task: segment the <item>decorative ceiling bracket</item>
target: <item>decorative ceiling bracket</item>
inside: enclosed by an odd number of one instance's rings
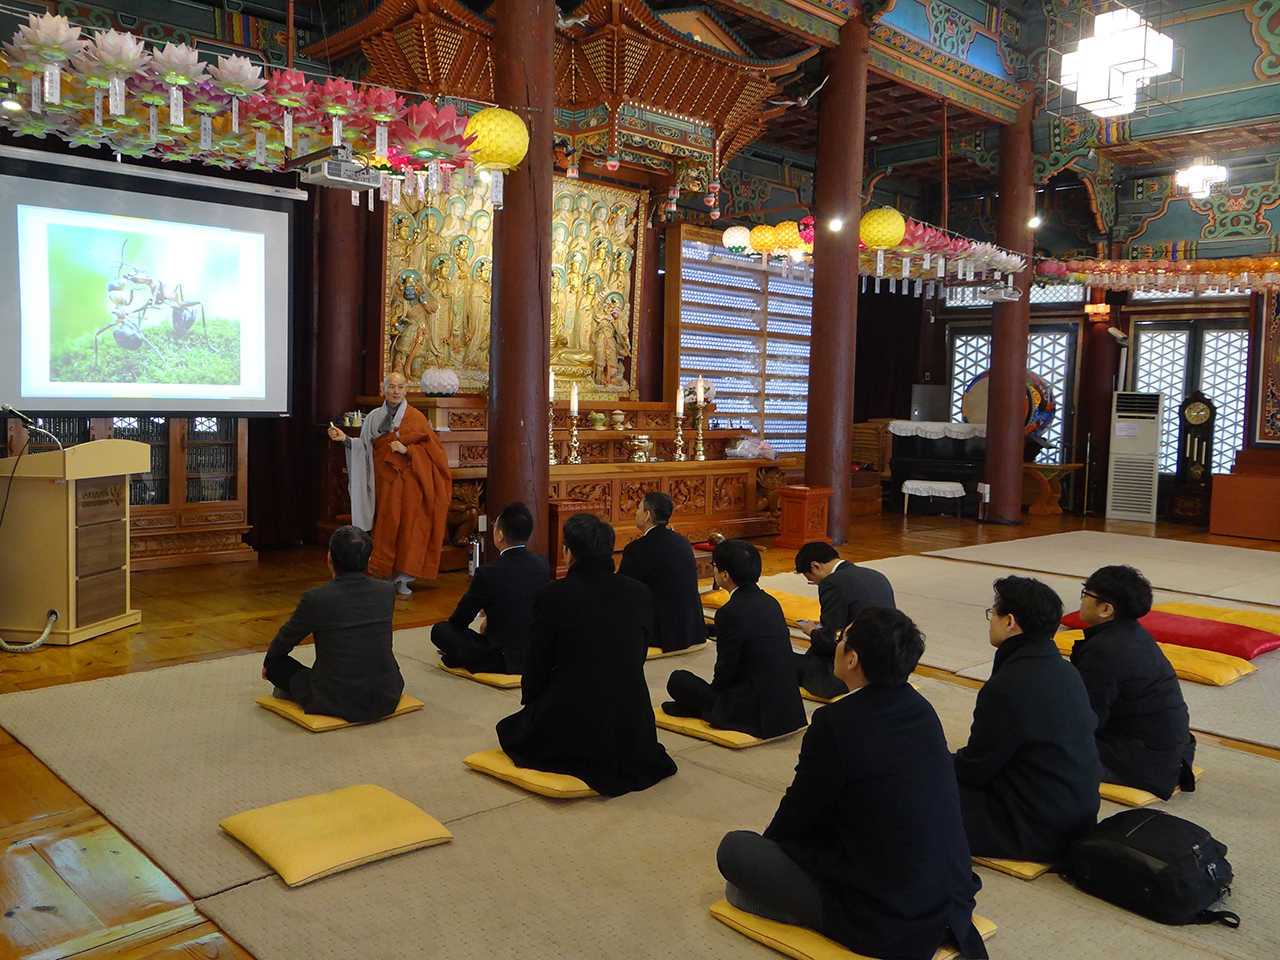
[[[884,14],[892,10],[897,0],[863,0],[861,7],[861,17],[865,24],[872,26]]]

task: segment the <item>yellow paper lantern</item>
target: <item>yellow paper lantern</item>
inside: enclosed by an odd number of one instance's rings
[[[869,249],[886,249],[898,246],[905,236],[906,223],[901,213],[892,208],[885,207],[870,211],[862,215],[860,227],[860,237]]]
[[[786,251],[799,250],[803,243],[799,231],[799,224],[795,221],[784,221],[775,226],[775,247]]]
[[[767,255],[771,253],[777,247],[776,238],[776,232],[774,227],[766,224],[762,224],[751,228],[749,235],[750,246],[753,251]]]
[[[502,108],[492,107],[483,110],[471,116],[466,126],[466,137],[476,137],[471,147],[473,163],[477,169],[497,170],[507,172],[514,169],[526,156],[529,144],[529,133],[526,125],[518,115]]]
[[[746,251],[750,245],[750,232],[747,228],[740,226],[733,226],[725,230],[722,236],[721,245],[733,252],[740,253]]]

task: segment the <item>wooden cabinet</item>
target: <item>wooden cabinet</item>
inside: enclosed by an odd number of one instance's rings
[[[129,475],[131,566],[136,570],[220,562],[256,561],[257,553],[242,540],[247,531],[247,419],[215,416],[167,417],[145,414],[122,414],[110,418],[38,417],[38,422],[68,445],[109,438],[136,440],[150,445],[150,472]],[[9,419],[9,455],[15,455],[28,440],[27,432],[17,419]],[[30,434],[29,453],[57,449],[54,444],[35,432]]]

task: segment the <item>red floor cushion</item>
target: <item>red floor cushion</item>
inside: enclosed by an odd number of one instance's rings
[[[1163,612],[1153,610],[1139,621],[1152,635],[1157,642],[1215,651],[1249,660],[1280,647],[1280,635],[1246,626]],[[1061,624],[1072,629],[1084,629],[1077,610],[1062,617]]]

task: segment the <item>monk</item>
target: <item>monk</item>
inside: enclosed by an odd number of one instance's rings
[[[394,579],[398,596],[410,596],[409,583],[416,577],[432,579],[437,576],[452,485],[450,470],[444,448],[423,414],[407,403],[408,382],[400,372],[387,374],[381,387],[385,402],[366,416],[360,436],[353,438],[331,424],[328,433],[330,439],[346,444],[353,525],[372,532],[373,552],[367,568],[369,576]]]

